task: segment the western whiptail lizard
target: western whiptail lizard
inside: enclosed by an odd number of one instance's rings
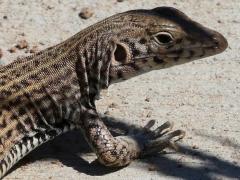
[[[79,129],[82,133],[102,164],[108,166],[125,166],[135,159],[149,154],[158,152],[167,147],[175,147],[173,138],[180,138],[184,136],[184,131],[178,130],[169,132],[173,124],[168,122],[154,130],[150,130],[154,123],[150,121],[140,133],[123,136],[113,137],[97,113],[94,102],[97,98],[101,89],[107,88],[110,84],[133,77],[146,72],[185,63],[197,59],[217,54],[227,49],[227,42],[223,36],[217,32],[209,29],[193,21],[181,12],[173,8],[165,7],[161,7],[150,10],[134,10],[115,15],[89,27],[63,42],[31,56],[19,59],[10,64],[0,68],[0,172],[2,178],[12,166],[31,151],[45,142],[63,133],[73,129]]]

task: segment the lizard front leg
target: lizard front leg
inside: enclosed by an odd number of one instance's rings
[[[118,167],[128,165],[132,161],[143,156],[158,152],[162,150],[167,147],[175,147],[174,141],[172,141],[172,138],[177,137],[178,139],[183,137],[185,133],[183,131],[179,130],[168,133],[172,126],[169,122],[166,123],[154,130],[149,129],[155,124],[151,120],[142,130],[142,131],[125,136],[121,136],[113,137],[99,116],[95,109],[89,109],[81,118],[81,128],[88,142],[97,155],[100,163],[106,166]]]

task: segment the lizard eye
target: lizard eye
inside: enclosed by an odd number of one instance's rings
[[[161,32],[157,34],[154,36],[154,38],[157,42],[158,43],[161,45],[168,44],[172,42],[173,42],[173,37],[170,33],[166,32]]]

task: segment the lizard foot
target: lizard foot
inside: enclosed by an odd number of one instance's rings
[[[142,128],[132,128],[130,132],[132,133],[127,135],[122,136],[118,136],[112,140],[112,145],[111,142],[104,141],[102,142],[108,146],[104,147],[98,157],[100,163],[104,164],[106,166],[118,167],[125,166],[132,162],[132,160],[144,157],[144,156],[159,152],[168,147],[172,148],[177,149],[175,142],[184,137],[185,132],[181,130],[171,131],[173,124],[169,122],[167,122],[153,130],[152,129],[156,121],[151,120]],[[101,143],[100,141],[97,143]]]
[[[179,130],[171,131],[174,124],[168,121],[163,124],[155,129],[151,130],[155,123],[155,120],[150,120],[147,124],[143,129],[144,130],[134,135],[135,136],[140,144],[143,145],[143,149],[141,151],[141,156],[144,156],[159,152],[168,147],[173,149],[178,150],[178,145],[177,147],[176,142],[183,138],[185,136],[185,132],[181,130]]]

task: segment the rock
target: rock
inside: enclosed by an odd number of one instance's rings
[[[92,9],[87,7],[85,8],[83,8],[79,14],[79,18],[80,17],[84,19],[87,19],[93,16],[94,13]]]
[[[29,45],[27,41],[25,40],[20,40],[15,47],[19,49],[24,49],[28,47]]]
[[[17,48],[15,47],[13,47],[8,50],[10,53],[15,53],[17,50]]]

